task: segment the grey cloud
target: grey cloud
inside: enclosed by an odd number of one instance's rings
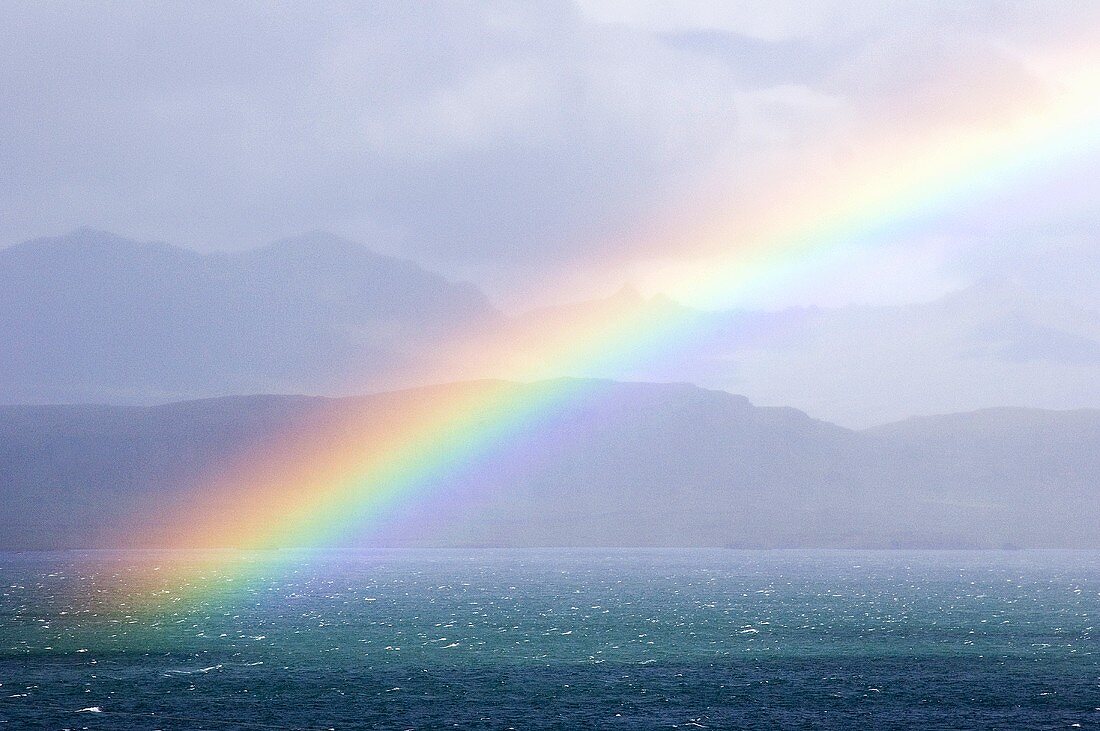
[[[6,35],[0,47],[0,242],[10,243],[87,224],[143,239],[159,239],[206,248],[245,248],[305,230],[329,229],[379,248],[454,269],[593,266],[654,252],[662,238],[632,235],[668,210],[689,209],[701,183],[718,177],[732,192],[721,204],[732,210],[759,162],[777,148],[796,160],[801,146],[828,144],[843,119],[907,114],[920,105],[957,103],[913,93],[929,79],[972,68],[960,93],[995,78],[1009,90],[1038,93],[1016,54],[1070,32],[1075,4],[939,3],[853,9],[850,3],[683,4],[650,21],[561,2],[527,3],[38,3],[9,3],[1,9]]]
[[[780,84],[794,84],[816,86],[824,82],[828,72],[837,62],[854,52],[853,44],[833,40],[803,39],[765,40],[746,35],[713,29],[709,30],[682,30],[664,33],[659,36],[673,48],[719,59],[727,64],[741,82],[748,85],[764,87]]]
[[[14,39],[0,58],[6,83],[0,96],[0,155],[7,173],[0,185],[5,211],[0,237],[8,242],[88,224],[139,236],[224,248],[252,245],[293,232],[321,227],[363,237],[363,222],[407,234],[405,246],[437,258],[573,257],[613,248],[622,227],[689,188],[718,152],[737,145],[741,129],[736,99],[740,78],[727,64],[708,61],[642,31],[590,25],[568,4],[380,4],[362,5],[7,5],[5,11]]]
[[[1100,243],[1091,222],[1081,221],[1041,227],[1022,228],[999,235],[986,235],[959,249],[949,266],[966,277],[1014,282],[1037,291],[1054,293],[1059,299],[1073,300],[1100,313]]]

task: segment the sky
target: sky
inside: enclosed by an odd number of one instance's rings
[[[477,284],[506,310],[609,294],[627,283],[692,304],[691,272],[724,255],[725,239],[698,232],[751,230],[755,217],[775,199],[795,200],[802,179],[823,180],[891,142],[1010,122],[1023,111],[1041,109],[1064,92],[1064,79],[1100,56],[1089,51],[1100,31],[1100,5],[1090,2],[844,2],[824,0],[723,3],[583,0],[579,2],[171,3],[6,2],[0,10],[0,246],[89,225],[139,239],[167,241],[203,251],[246,249],[306,231],[327,230]],[[894,234],[836,249],[829,260],[731,304],[760,307],[921,302],[990,277],[1100,306],[1098,156],[1091,153],[1048,165]]]

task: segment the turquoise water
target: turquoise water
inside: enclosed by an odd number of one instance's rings
[[[1041,729],[1100,727],[1100,668],[1095,623],[1100,615],[1100,554],[1079,552],[562,551],[404,551],[313,555],[217,596],[141,610],[135,605],[150,588],[135,578],[191,559],[188,554],[96,553],[0,554],[0,728],[177,729],[289,728],[496,729],[605,728]]]

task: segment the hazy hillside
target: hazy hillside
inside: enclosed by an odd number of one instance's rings
[[[1012,409],[911,420],[859,433],[814,420],[793,409],[755,407],[743,397],[682,385],[580,382],[587,396],[555,414],[486,463],[474,463],[455,480],[431,486],[427,499],[412,501],[357,540],[386,545],[919,546],[931,547],[1100,546],[1100,411],[1052,412]],[[403,412],[476,388],[530,389],[547,387],[474,383],[340,400],[265,396],[226,398],[150,407],[25,406],[0,409],[0,548],[190,544],[188,506],[218,481],[242,455],[266,455],[273,473],[302,446],[286,434],[319,441],[325,424],[355,423],[378,434]],[[338,438],[354,445],[358,434],[344,432]],[[217,545],[217,535],[199,541]]]
[[[818,417],[854,428],[913,416],[1003,406],[1061,409],[1100,406],[1100,312],[1003,284],[988,281],[931,302],[890,307],[798,308],[775,312],[747,311],[701,312],[661,297],[646,299],[627,288],[610,298],[535,310],[509,318],[497,312],[473,285],[454,283],[408,262],[374,254],[358,245],[327,234],[314,234],[239,253],[203,255],[168,245],[139,243],[85,229],[63,237],[31,241],[0,252],[0,403],[153,403],[240,393],[303,393],[337,396],[484,377],[523,380],[563,376],[686,382],[746,395],[759,404],[792,405]],[[570,361],[570,372],[562,372],[559,359],[537,360],[556,341],[568,352],[577,333],[597,333],[640,318],[660,333],[669,322],[674,336],[659,336],[640,360]]]
[[[241,253],[201,255],[175,246],[137,243],[84,229],[65,236],[28,242],[0,252],[0,403],[102,402],[150,403],[255,392],[336,396],[476,378],[589,377],[690,383],[739,393],[765,405],[788,405],[854,429],[925,414],[1006,406],[1055,409],[1100,408],[1100,312],[1003,284],[984,283],[934,301],[895,307],[804,308],[770,312],[750,311],[700,312],[663,297],[647,299],[627,288],[610,298],[535,310],[507,319],[472,285],[456,284],[411,263],[369,252],[359,245],[320,232]],[[675,323],[675,339],[664,339],[637,364],[618,358],[589,365],[572,361],[567,373],[553,357],[546,364],[536,360],[556,338],[567,351],[574,333],[613,329],[641,309]]]
[[[662,297],[645,299],[627,289],[608,299],[534,311],[514,322],[517,342],[536,342],[542,333],[635,317],[640,313],[658,323],[669,317],[678,323],[676,336],[655,360],[645,360],[617,372],[594,371],[576,375],[656,381],[681,380],[749,396],[756,403],[796,406],[818,417],[856,428],[922,415],[1004,406],[1057,409],[1100,408],[1100,314],[1068,300],[1044,298],[1026,289],[993,282],[984,282],[930,302],[888,307],[797,308],[774,312],[753,311],[697,312]]]
[[[359,392],[364,377],[379,382],[417,362],[416,354],[445,333],[474,330],[496,323],[500,316],[473,286],[452,283],[407,261],[377,255],[356,244],[325,234],[315,234],[240,253],[204,255],[169,245],[140,243],[85,228],[64,237],[36,240],[0,251],[0,403],[164,401],[197,396],[255,392]]]

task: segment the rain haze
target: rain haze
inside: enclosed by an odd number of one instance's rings
[[[698,284],[715,267],[735,270],[751,253],[764,211],[799,212],[817,188],[844,187],[849,168],[901,139],[936,140],[1008,126],[1024,112],[1041,114],[1071,91],[1098,12],[1087,3],[889,3],[854,11],[842,2],[715,4],[548,3],[198,4],[8,3],[3,12],[6,41],[0,51],[0,242],[0,275],[13,281],[6,307],[12,330],[1,398],[7,402],[118,401],[143,403],[240,392],[348,394],[469,377],[516,375],[492,364],[440,363],[440,339],[560,325],[585,308],[598,313],[633,307],[693,308],[712,323],[697,345],[654,363],[545,365],[537,374],[695,382],[853,427],[918,415],[1007,405],[1055,408],[1100,407],[1100,340],[1095,147],[1034,152],[1038,160],[961,184],[944,203],[914,210],[882,230],[821,246],[765,273]],[[209,300],[247,299],[271,242],[290,240],[299,259],[270,263],[282,304],[207,313],[198,334],[163,319],[137,325],[147,337],[94,342],[94,313],[173,310],[185,324],[200,289]],[[375,253],[456,283],[454,302],[423,282],[378,292],[381,264]],[[289,342],[284,353],[249,350],[204,360],[234,333],[268,333],[288,306],[297,313],[278,325]],[[108,300],[86,256],[111,269],[127,302]],[[334,284],[331,272],[365,266],[379,270],[357,283]],[[393,333],[411,323],[434,334],[428,345]],[[58,296],[83,318],[61,318],[48,302]],[[53,249],[20,243],[61,236]],[[91,249],[117,238],[110,253]]]
[[[0,728],[169,729],[532,729],[1043,729],[1099,725],[1100,495],[1100,2],[1080,0],[912,0],[226,1],[0,1]]]

